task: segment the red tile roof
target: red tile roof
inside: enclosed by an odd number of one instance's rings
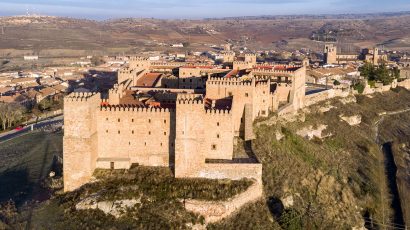
[[[140,78],[137,82],[136,86],[149,87],[154,87],[156,83],[157,83],[160,78],[162,74],[160,73],[146,73],[145,75]]]

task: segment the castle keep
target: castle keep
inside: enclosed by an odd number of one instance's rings
[[[64,185],[65,191],[73,190],[88,182],[96,168],[110,169],[128,169],[133,164],[148,166],[156,166],[171,167],[176,177],[196,177],[220,179],[224,178],[233,179],[249,178],[261,181],[262,165],[252,156],[237,156],[235,149],[238,144],[254,139],[253,122],[257,117],[266,117],[271,112],[286,112],[295,111],[304,106],[306,66],[293,66],[275,65],[267,63],[258,65],[255,54],[248,54],[241,60],[232,52],[226,52],[226,59],[232,67],[212,65],[152,62],[145,58],[135,57],[130,60],[129,64],[118,72],[118,82],[104,98],[100,93],[72,93],[65,98],[64,109]]]

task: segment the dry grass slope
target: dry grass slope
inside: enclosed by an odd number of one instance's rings
[[[257,139],[253,142],[253,147],[256,154],[263,163],[263,178],[266,200],[243,209],[238,215],[213,226],[214,229],[236,229],[245,227],[260,226],[264,229],[304,229],[308,228],[327,229],[345,229],[363,225],[363,215],[370,216],[377,222],[383,224],[391,224],[390,200],[387,188],[383,162],[383,155],[375,141],[373,133],[373,123],[377,118],[379,112],[399,110],[410,106],[410,91],[400,89],[395,92],[391,91],[384,94],[378,94],[371,98],[359,96],[356,103],[344,104],[337,99],[309,108],[310,112],[297,121],[290,123],[278,122],[272,126],[262,125],[257,128]],[[306,126],[312,125],[317,126],[321,124],[329,125],[325,133],[332,136],[322,139],[316,138],[312,140],[308,140],[296,135],[297,131]],[[352,115],[361,114],[363,122],[357,126],[350,126],[339,118],[339,114]],[[294,204],[284,208],[279,200],[291,197]],[[319,108],[328,106],[329,103],[337,108],[324,113],[320,112]],[[276,140],[276,132],[281,132],[284,136],[282,140]]]

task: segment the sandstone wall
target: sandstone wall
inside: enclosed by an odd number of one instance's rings
[[[81,93],[72,93],[64,99],[64,127],[65,129],[63,141],[63,159],[64,163],[63,168],[64,186],[64,190],[67,191],[73,190],[88,182],[96,166],[97,152],[97,134],[96,111],[99,105],[101,94]]]
[[[233,130],[232,115],[230,111],[214,110],[204,110],[204,105],[202,99],[196,99],[197,95],[186,95],[178,95],[176,111],[176,119],[175,172],[176,177],[193,177],[196,171],[203,167],[205,163],[205,159],[232,159],[233,153]]]
[[[243,123],[244,113],[245,104],[253,104],[255,91],[255,87],[254,82],[241,82],[240,80],[232,79],[212,79],[208,79],[206,86],[207,92],[207,98],[216,99],[220,99],[229,97],[233,96],[232,112],[233,116],[233,125],[236,137],[237,136],[243,131],[243,127],[241,127]],[[254,114],[252,114],[252,119],[254,119]]]
[[[278,93],[278,98],[279,102],[288,102],[290,97],[291,89],[292,91],[292,86],[290,84],[282,83],[278,83],[276,89],[277,95]]]
[[[244,163],[220,163],[222,164],[214,163],[207,163],[198,173],[197,177],[213,179],[224,179],[239,180],[243,178],[253,179],[261,183],[262,173],[262,164],[258,163],[252,163],[248,164]]]
[[[306,95],[305,100],[305,106],[309,106],[335,97],[346,97],[350,95],[350,91],[346,90],[347,91],[343,91],[342,89],[331,89],[320,92],[308,95]]]
[[[297,110],[304,107],[306,88],[305,90],[306,74],[306,67],[304,66],[300,68],[294,72],[294,76],[292,79],[292,90],[290,96],[290,103],[293,104],[294,109]]]
[[[127,165],[120,162],[127,158],[130,163],[136,163],[148,166],[169,166],[169,156],[174,152],[173,150],[175,135],[174,131],[175,127],[175,111],[164,109],[156,109],[136,108],[132,109],[124,108],[109,109],[103,108],[97,112],[98,150],[100,161],[100,166],[102,163],[102,159],[110,160],[122,165]]]
[[[221,99],[233,96],[233,101],[232,110],[235,135],[238,136],[243,132],[244,118],[244,109],[246,104],[252,105],[252,114],[250,114],[252,121],[259,116],[268,116],[270,108],[272,104],[273,95],[270,94],[270,81],[261,81],[257,82],[254,80],[246,82],[233,78],[234,79],[215,78],[211,78],[207,80],[206,89],[207,97],[213,99]]]

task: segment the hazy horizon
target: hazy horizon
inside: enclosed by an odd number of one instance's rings
[[[277,0],[256,0],[252,1],[240,0],[209,0],[205,2],[197,0],[192,0],[188,2],[181,0],[171,0],[167,1],[153,0],[122,0],[114,1],[92,0],[86,1],[74,0],[0,0],[0,16],[10,16],[32,14],[56,16],[61,16],[102,20],[106,19],[131,17],[138,18],[181,19],[196,19],[271,15],[308,15],[341,14],[387,13],[410,11],[410,2],[407,0],[396,0],[394,4],[390,2],[379,0],[364,0],[360,1],[352,0],[290,0],[285,2]]]

